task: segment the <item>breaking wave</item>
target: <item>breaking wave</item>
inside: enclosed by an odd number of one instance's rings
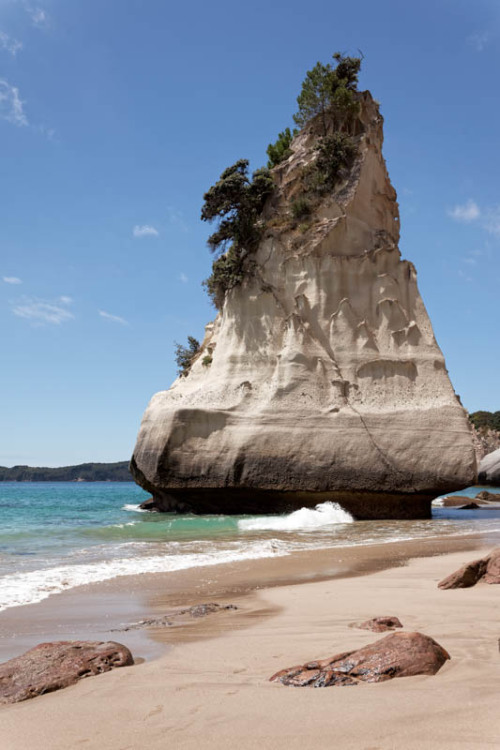
[[[238,529],[246,531],[270,530],[274,531],[297,532],[323,528],[340,524],[353,523],[353,517],[336,503],[326,502],[317,505],[314,509],[304,507],[285,516],[267,516],[250,519],[243,519],[238,522]]]

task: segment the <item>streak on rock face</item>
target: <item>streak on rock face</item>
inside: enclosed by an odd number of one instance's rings
[[[481,580],[489,584],[500,584],[500,548],[496,548],[487,557],[474,561],[465,565],[439,582],[438,587],[442,589],[451,589],[472,587]]]
[[[291,157],[272,170],[276,187],[264,209],[264,236],[254,255],[256,272],[226,294],[222,310],[207,328],[201,351],[186,377],[179,377],[168,390],[155,394],[144,414],[130,467],[136,482],[153,495],[152,508],[171,512],[256,513],[284,512],[326,501],[337,502],[357,518],[429,518],[431,499],[475,482],[476,461],[470,424],[450,382],[443,357],[418,290],[415,266],[399,256],[399,206],[382,157],[383,119],[369,91],[357,94],[361,107],[355,130],[358,152],[354,165],[332,192],[320,197],[305,225],[298,226],[290,219],[290,203],[302,194],[304,168],[314,159],[319,123],[312,119],[293,141]],[[203,366],[205,352],[211,351],[211,365]]]
[[[0,703],[15,703],[70,686],[83,678],[109,671],[113,668],[132,665],[134,661],[131,653],[124,645],[113,642],[62,641],[61,642],[43,643],[19,656],[0,665]]]
[[[418,675],[434,675],[451,656],[433,639],[420,633],[413,633],[394,633],[359,650],[340,654],[324,660],[309,662],[304,665],[282,670],[271,677],[269,681],[278,682],[284,685],[298,687],[320,687],[356,685],[360,682],[381,682],[398,677],[406,677]]]

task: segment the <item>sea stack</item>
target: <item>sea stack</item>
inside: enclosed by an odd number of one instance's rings
[[[279,513],[332,500],[360,519],[429,517],[431,499],[474,483],[476,463],[470,424],[450,381],[445,362],[417,287],[415,267],[399,255],[399,206],[382,157],[383,119],[370,92],[355,92],[359,107],[350,129],[357,154],[332,190],[322,193],[301,218],[296,207],[317,156],[317,140],[336,128],[335,117],[311,119],[292,141],[289,156],[272,170],[275,186],[261,214],[262,237],[252,256],[252,272],[239,284],[226,292],[217,318],[207,326],[205,338],[186,375],[180,376],[169,389],[154,395],[144,415],[130,467],[136,482],[151,493],[156,510],[203,513]]]

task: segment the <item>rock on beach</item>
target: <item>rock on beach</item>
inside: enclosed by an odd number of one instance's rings
[[[131,653],[124,645],[114,642],[70,641],[61,641],[40,644],[23,654],[0,665],[0,703],[16,703],[67,687],[86,677],[109,671],[114,668],[133,665],[134,661]]]
[[[431,638],[418,632],[411,633],[393,633],[380,640],[354,651],[345,652],[323,660],[309,662],[303,665],[281,670],[271,677],[269,681],[278,682],[284,685],[298,687],[320,687],[356,685],[360,682],[376,683],[399,677],[406,677],[418,675],[434,675],[450,657],[447,651]]]

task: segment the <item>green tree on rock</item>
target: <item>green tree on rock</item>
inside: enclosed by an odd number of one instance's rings
[[[220,308],[226,291],[241,282],[252,266],[247,257],[257,248],[262,232],[260,216],[267,198],[274,189],[274,183],[268,169],[264,168],[255,171],[250,179],[248,175],[249,161],[242,158],[223,172],[217,182],[205,193],[201,216],[202,220],[210,222],[218,221],[218,228],[208,239],[209,249],[220,257],[213,263],[212,274],[204,284],[215,305]]]
[[[270,144],[267,148],[268,161],[267,166],[270,169],[277,165],[289,157],[291,154],[290,146],[293,139],[298,132],[295,128],[292,133],[288,126],[284,131],[280,133],[276,142]]]
[[[175,359],[178,369],[178,374],[185,377],[188,373],[194,358],[201,348],[198,340],[192,336],[188,336],[188,345],[186,346],[175,342]]]
[[[321,115],[324,131],[326,135],[326,114],[334,106],[351,108],[354,102],[352,92],[357,90],[358,76],[361,65],[362,58],[349,57],[337,52],[333,55],[336,65],[317,63],[312,70],[307,71],[300,94],[297,98],[298,111],[294,116],[294,120],[301,129],[313,116]]]

